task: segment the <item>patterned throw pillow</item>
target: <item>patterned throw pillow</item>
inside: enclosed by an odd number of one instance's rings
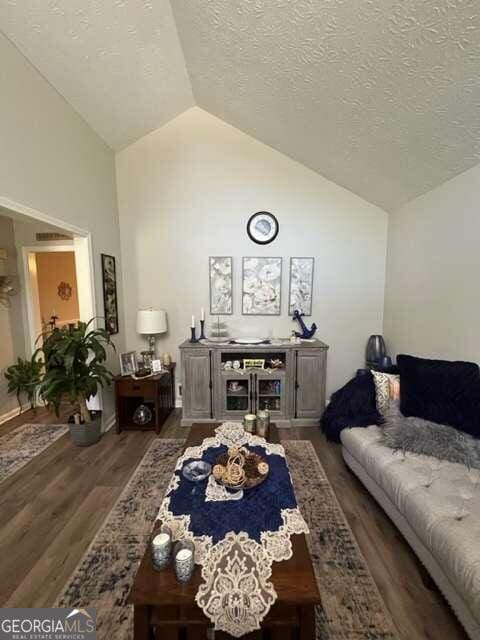
[[[374,378],[376,397],[377,410],[383,417],[387,412],[392,401],[398,403],[400,399],[400,376],[397,374],[389,374],[371,370]]]

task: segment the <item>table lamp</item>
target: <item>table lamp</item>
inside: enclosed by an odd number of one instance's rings
[[[152,357],[155,358],[156,354],[156,335],[167,332],[167,324],[166,311],[159,309],[147,308],[149,309],[140,309],[137,313],[137,323],[136,325],[137,333],[148,336],[149,348],[152,353]]]

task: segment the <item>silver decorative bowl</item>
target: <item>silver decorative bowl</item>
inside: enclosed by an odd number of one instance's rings
[[[210,475],[211,471],[211,465],[208,463],[201,460],[195,460],[190,462],[183,467],[182,472],[183,476],[188,480],[194,482],[199,482],[205,479]]]

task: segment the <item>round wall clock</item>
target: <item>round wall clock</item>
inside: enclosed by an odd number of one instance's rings
[[[279,225],[275,216],[269,212],[261,211],[252,215],[247,222],[247,233],[251,240],[258,244],[267,244],[273,241],[277,236],[279,229]]]

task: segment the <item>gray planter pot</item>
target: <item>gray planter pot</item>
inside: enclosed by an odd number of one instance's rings
[[[99,441],[101,436],[101,419],[100,417],[90,423],[80,424],[69,424],[69,428],[72,439],[77,446],[89,446]]]

